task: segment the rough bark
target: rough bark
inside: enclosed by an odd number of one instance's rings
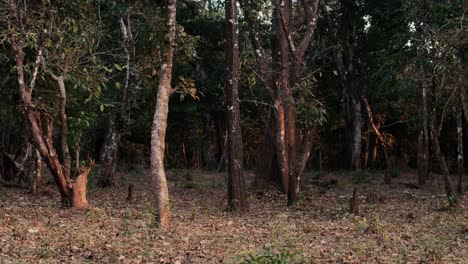
[[[299,79],[299,72],[303,69],[305,53],[313,37],[317,22],[319,0],[314,0],[311,4],[305,0],[301,2],[305,17],[301,23],[306,22],[306,32],[296,49],[295,36],[298,25],[293,23],[293,0],[272,0],[274,8],[272,19],[272,66],[269,72],[259,38],[259,24],[255,15],[251,12],[254,4],[247,0],[241,0],[240,3],[249,24],[249,36],[253,47],[256,60],[258,73],[274,105],[274,126],[267,128],[274,128],[274,133],[265,133],[263,146],[272,139],[270,135],[274,136],[274,147],[275,155],[264,155],[270,160],[260,163],[261,167],[268,164],[273,164],[272,168],[278,167],[279,180],[281,189],[284,193],[292,193],[287,197],[297,200],[296,190],[299,184],[300,177],[295,175],[297,163],[297,138],[298,133],[292,88]],[[288,201],[290,205],[296,201]],[[268,148],[262,148],[263,152]]]
[[[227,119],[228,127],[227,131],[228,143],[228,208],[235,212],[244,212],[248,207],[246,189],[244,178],[242,137],[240,120],[239,91],[239,64],[238,19],[237,13],[236,0],[225,0],[226,22],[226,47],[225,54],[226,58],[225,81],[225,101],[227,109]]]
[[[169,196],[167,182],[164,167],[164,158],[165,140],[167,124],[167,119],[169,104],[169,98],[172,91],[171,85],[173,61],[173,55],[175,42],[176,24],[176,0],[168,0],[167,3],[167,47],[164,53],[159,78],[158,90],[156,106],[152,127],[151,140],[151,173],[155,186],[158,213],[159,217],[159,225],[162,230],[169,229],[171,216],[170,211]]]
[[[342,12],[340,22],[339,37],[337,33],[337,40],[342,49],[336,52],[335,57],[337,69],[344,95],[348,100],[343,100],[350,105],[345,105],[345,109],[349,107],[350,116],[347,118],[351,128],[351,154],[350,165],[353,170],[361,170],[361,154],[362,150],[361,125],[362,120],[361,115],[361,95],[362,91],[356,87],[355,74],[355,57],[356,35],[357,7],[354,0],[340,0]]]
[[[275,123],[274,112],[271,110],[267,119],[267,124],[264,131],[263,139],[258,152],[257,160],[257,164],[255,174],[255,185],[259,187],[263,187],[270,182],[273,182],[279,180],[278,175],[277,168],[277,163],[275,159],[276,154],[275,143]]]
[[[307,130],[304,136],[301,144],[302,148],[302,152],[300,153],[298,161],[294,170],[294,174],[291,178],[295,177],[295,182],[290,184],[290,189],[288,193],[288,205],[296,205],[300,191],[303,186],[303,174],[308,162],[312,148],[313,133],[312,129],[307,129]]]
[[[82,170],[77,177],[73,180],[71,185],[72,201],[72,206],[73,208],[82,209],[88,208],[89,206],[87,199],[87,179],[89,174],[91,170],[94,165],[94,161],[91,162],[91,163],[86,169],[82,169]]]
[[[422,95],[421,99],[422,103],[421,104],[422,106],[420,110],[419,119],[418,147],[418,186],[423,186],[428,179],[429,169],[429,140],[428,125],[427,102],[427,88],[421,84],[421,91]]]
[[[53,78],[56,80],[59,87],[60,95],[60,114],[61,134],[60,139],[63,171],[64,175],[66,181],[70,181],[71,173],[71,158],[68,143],[68,126],[66,110],[67,100],[66,90],[65,83],[65,76],[60,76],[58,77],[53,74]]]
[[[352,97],[351,101],[352,119],[352,142],[351,163],[354,170],[361,170],[361,162],[362,142],[362,138],[361,134],[362,130],[362,123],[361,104],[359,100],[353,97]]]
[[[461,109],[457,111],[457,115],[456,119],[457,123],[457,154],[458,176],[458,180],[457,191],[459,195],[463,195],[464,191],[464,159],[463,138],[463,128],[462,111]]]
[[[118,158],[118,149],[120,142],[122,130],[123,130],[127,122],[127,117],[129,106],[129,100],[131,93],[131,84],[134,78],[134,74],[132,68],[135,62],[135,54],[134,39],[131,26],[130,15],[125,16],[127,17],[121,16],[119,22],[122,38],[122,44],[125,50],[126,56],[126,68],[121,106],[118,112],[116,112],[111,115],[108,132],[101,150],[100,157],[101,166],[100,173],[100,182],[102,187],[114,186],[116,182],[115,172]]]

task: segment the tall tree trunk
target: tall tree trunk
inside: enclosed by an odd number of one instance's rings
[[[238,83],[239,57],[238,28],[238,21],[236,0],[225,0],[226,22],[226,60],[225,83],[225,93],[227,112],[227,117],[228,127],[227,131],[228,141],[228,206],[230,210],[237,212],[245,211],[248,207],[244,177],[243,164],[243,150],[241,129],[240,116],[240,109],[238,97],[239,81]]]
[[[29,173],[29,187],[31,194],[37,194],[42,184],[42,160],[41,156],[39,152],[36,148],[33,148],[31,167]]]
[[[425,184],[428,179],[429,167],[429,140],[428,125],[427,102],[427,88],[423,85],[421,85],[422,99],[421,97],[422,102],[422,106],[420,110],[419,124],[418,145],[418,185],[421,186]]]
[[[294,142],[290,145],[289,139],[292,133],[295,133],[295,123],[293,128],[291,126],[295,120],[288,120],[288,118],[293,117],[291,104],[293,99],[290,84],[290,55],[288,41],[286,34],[287,29],[291,20],[292,4],[290,0],[274,0],[275,5],[274,10],[273,29],[274,33],[272,58],[273,62],[273,79],[275,95],[275,99],[274,104],[275,108],[276,140],[276,149],[277,159],[280,171],[281,188],[284,193],[288,193],[289,189],[292,157],[294,158],[295,154],[291,157],[292,152],[296,151]],[[296,137],[292,137],[293,142]]]
[[[173,61],[176,29],[176,0],[167,0],[167,25],[168,29],[167,38],[167,47],[164,53],[159,78],[158,90],[156,106],[152,127],[151,140],[151,173],[155,186],[158,213],[159,217],[159,227],[164,230],[169,229],[171,216],[170,209],[168,187],[164,167],[164,154],[169,102],[169,98],[172,92],[171,82],[172,76]]]
[[[464,189],[464,159],[463,138],[463,131],[462,108],[457,111],[457,147],[458,153],[457,157],[458,169],[458,181],[457,190],[459,195],[463,195]]]
[[[61,103],[60,106],[60,112],[61,134],[60,138],[61,146],[61,150],[63,166],[63,171],[66,181],[70,181],[71,173],[71,158],[68,143],[68,126],[66,110],[67,100],[65,82],[65,76],[61,76],[53,78],[57,81],[59,87]]]
[[[130,14],[125,17],[123,15],[119,20],[120,28],[122,36],[123,44],[126,54],[126,73],[124,83],[124,87],[120,111],[114,113],[111,117],[109,129],[100,153],[100,162],[102,163],[100,173],[100,178],[101,186],[105,187],[112,186],[116,184],[115,172],[118,159],[118,149],[120,142],[122,129],[124,128],[127,122],[127,118],[129,107],[129,100],[131,92],[131,84],[134,78],[132,68],[135,62],[135,55],[134,38],[132,32]]]
[[[258,152],[257,160],[257,164],[255,172],[255,185],[260,187],[270,182],[273,182],[279,180],[278,173],[277,163],[275,158],[276,154],[275,141],[275,121],[274,112],[272,109],[269,113],[264,131],[263,139]]]
[[[431,132],[432,142],[434,149],[434,154],[439,164],[441,172],[443,177],[445,189],[447,196],[451,196],[454,195],[454,187],[446,161],[441,151],[439,140],[439,133],[437,129],[436,120],[436,113],[434,109],[431,116]]]
[[[105,141],[102,147],[100,154],[100,161],[101,165],[100,170],[100,184],[102,187],[106,187],[115,185],[116,181],[115,172],[117,161],[118,148],[121,136],[118,126],[118,118],[115,113],[111,118],[109,126],[109,130],[106,136]]]
[[[361,170],[361,162],[362,142],[362,138],[361,134],[362,128],[361,104],[359,100],[352,96],[351,100],[352,122],[352,141],[351,160],[352,168],[355,170]]]

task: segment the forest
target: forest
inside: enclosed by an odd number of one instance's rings
[[[0,263],[468,263],[468,218],[467,187],[464,149],[468,149],[468,1],[458,0],[6,0],[0,0]]]

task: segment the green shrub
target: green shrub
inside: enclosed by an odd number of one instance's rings
[[[351,173],[351,179],[354,184],[357,184],[368,183],[370,179],[369,180],[369,175],[367,171],[355,171]]]
[[[248,252],[237,257],[238,263],[243,264],[282,264],[299,263],[303,263],[303,259],[301,254],[297,251],[291,249],[290,245],[286,245],[281,247],[274,247],[270,244],[265,244],[261,250],[257,252]]]

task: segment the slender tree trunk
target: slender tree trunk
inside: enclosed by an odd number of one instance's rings
[[[267,183],[279,180],[277,170],[275,170],[275,166],[277,169],[277,163],[275,159],[276,154],[275,141],[275,122],[274,111],[270,111],[269,115],[267,119],[267,123],[264,132],[263,139],[258,152],[257,160],[257,164],[255,174],[255,186],[263,186]]]
[[[239,60],[238,25],[238,18],[237,13],[236,0],[225,0],[226,22],[226,60],[225,83],[225,93],[227,112],[228,130],[227,128],[228,144],[228,206],[232,211],[239,212],[245,211],[248,207],[244,177],[243,164],[243,150],[241,129],[240,116],[239,96],[238,92],[239,86],[238,80]]]
[[[418,142],[418,185],[421,186],[425,184],[428,179],[429,167],[429,140],[428,125],[427,102],[427,89],[425,86],[421,85],[422,96],[421,101],[422,99],[422,106],[420,110]]]
[[[103,146],[101,150],[100,157],[101,166],[100,169],[100,185],[103,187],[113,186],[116,182],[115,171],[117,163],[118,146],[120,141],[121,135],[119,131],[117,122],[118,122],[116,114],[112,116],[111,119],[108,132]]]
[[[457,113],[457,147],[458,153],[457,157],[458,169],[458,180],[457,191],[459,195],[463,195],[464,191],[464,160],[463,139],[463,121],[462,116],[463,114],[461,108]]]
[[[436,115],[435,110],[433,110],[431,118],[431,124],[432,142],[434,149],[434,154],[439,164],[443,178],[444,182],[445,189],[447,196],[451,196],[454,195],[454,185],[451,178],[450,174],[445,158],[442,153],[440,147],[439,138],[439,134],[437,130],[436,121]]]
[[[67,100],[65,84],[65,76],[60,76],[55,78],[59,86],[61,103],[60,108],[61,135],[60,139],[61,143],[61,147],[63,167],[63,171],[66,181],[70,181],[71,173],[71,158],[68,143],[68,126],[66,110]]]
[[[42,167],[43,169],[42,163],[42,159],[39,151],[35,148],[34,147],[32,159],[33,158],[32,166],[33,165],[30,172],[30,192],[33,194],[37,194],[42,184]]]
[[[361,157],[362,141],[361,130],[362,124],[361,109],[361,105],[360,101],[352,96],[351,102],[352,118],[352,147],[351,158],[352,168],[355,170],[361,170]]]
[[[155,186],[157,202],[157,207],[159,218],[159,224],[161,229],[165,230],[169,229],[171,216],[170,209],[168,187],[164,167],[164,153],[167,122],[169,103],[169,98],[172,92],[171,84],[173,61],[173,55],[175,42],[176,26],[176,0],[167,0],[167,25],[168,29],[167,38],[167,47],[164,53],[159,78],[158,90],[156,106],[152,127],[151,140],[151,173]]]
[[[114,186],[116,182],[115,172],[118,159],[118,149],[120,142],[122,129],[124,128],[127,122],[127,116],[129,108],[129,100],[131,92],[131,84],[134,78],[134,75],[132,70],[135,60],[135,55],[134,38],[132,32],[130,16],[128,15],[125,17],[120,17],[119,21],[123,44],[126,54],[126,73],[124,83],[124,87],[122,99],[122,105],[119,111],[114,113],[111,117],[109,129],[100,153],[100,162],[102,163],[100,173],[100,181],[102,187]]]

